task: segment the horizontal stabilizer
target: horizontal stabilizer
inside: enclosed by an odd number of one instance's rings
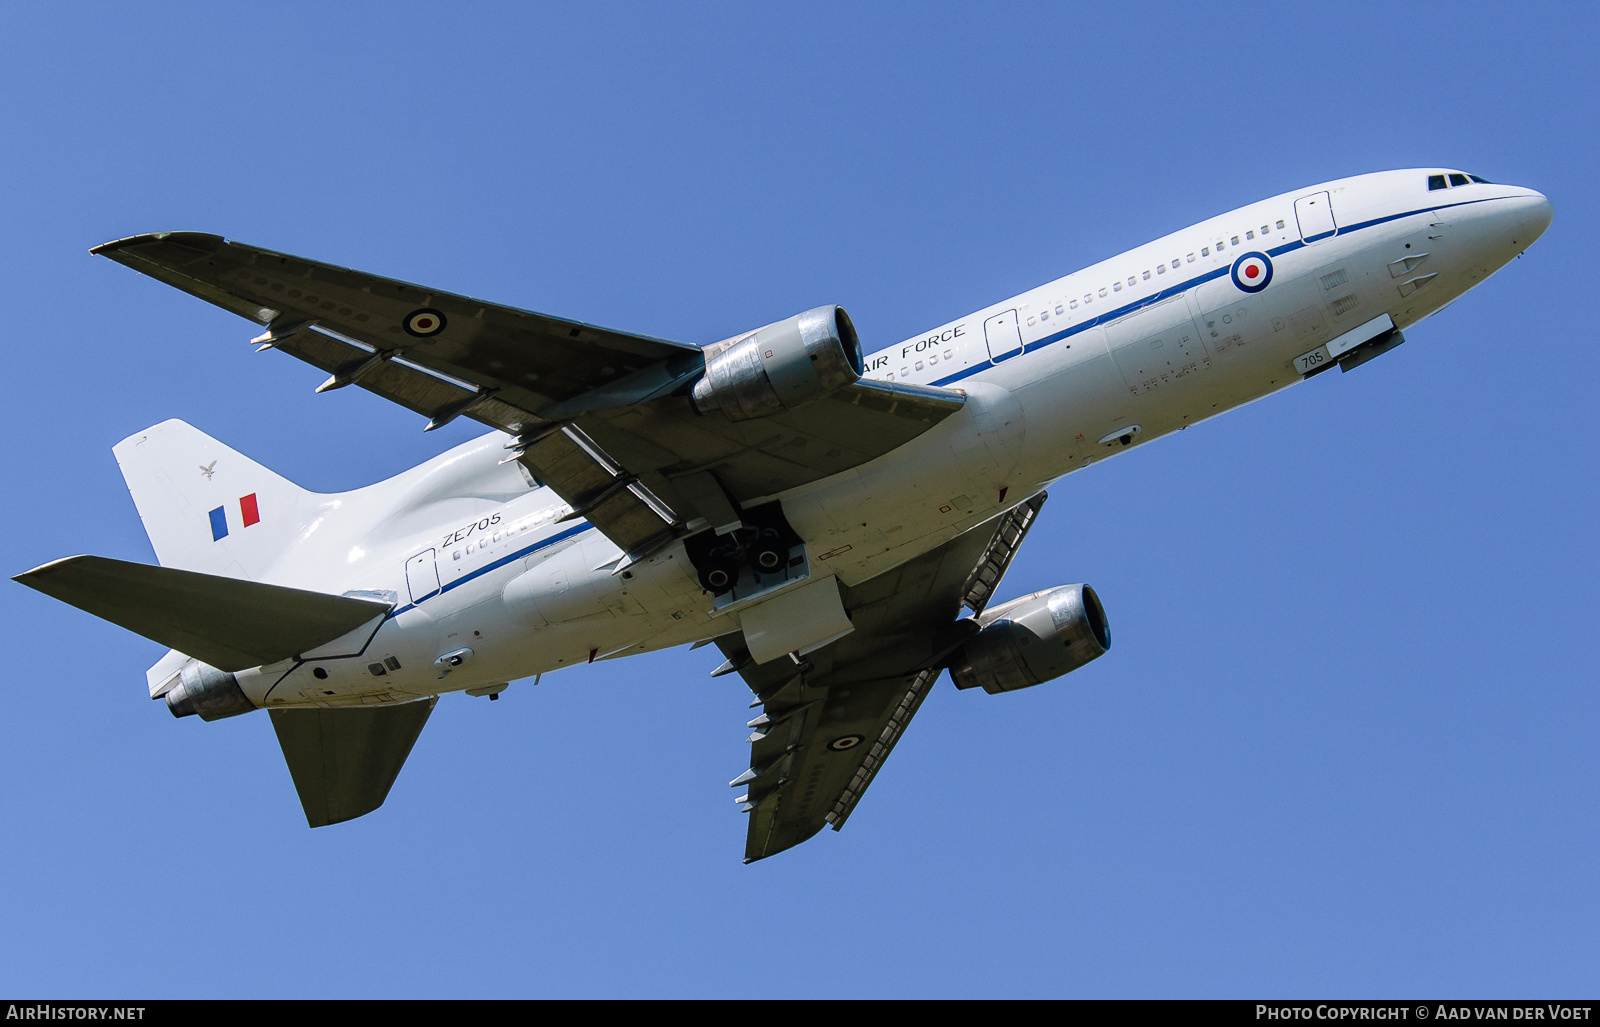
[[[310,827],[325,826],[360,817],[381,806],[438,700],[434,698],[396,705],[343,708],[298,708],[270,710],[270,716]]]
[[[53,562],[14,577],[16,581],[224,671],[232,672],[289,658],[333,640],[387,612],[389,604],[163,567],[145,565],[93,556],[76,556]]]

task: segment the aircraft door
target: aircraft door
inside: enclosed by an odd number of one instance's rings
[[[1338,231],[1328,192],[1323,191],[1299,198],[1295,202],[1295,212],[1302,239],[1306,244],[1333,236]]]
[[[1190,311],[1187,293],[1170,298],[1111,324],[1105,330],[1112,356],[1128,387],[1135,394],[1141,394],[1209,367],[1211,359]]]
[[[991,317],[985,321],[984,327],[986,343],[992,360],[998,362],[1019,352],[1023,346],[1021,338],[1017,310],[1011,309]]]
[[[436,562],[436,550],[430,549],[406,561],[406,578],[412,602],[417,603],[440,593],[441,589]]]

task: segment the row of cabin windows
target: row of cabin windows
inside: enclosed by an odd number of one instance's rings
[[[1446,174],[1437,174],[1428,176],[1428,189],[1431,191],[1468,185],[1472,183],[1483,184],[1491,184],[1488,180],[1479,176],[1459,173],[1450,173]]]
[[[1165,263],[1156,266],[1153,274],[1160,275],[1167,273],[1169,267],[1176,272],[1183,263],[1192,263],[1198,258],[1192,252],[1181,258],[1175,257],[1169,264]],[[1231,235],[1215,244],[1215,249],[1218,254],[1224,253],[1228,246],[1237,247],[1241,245],[1241,238],[1237,235]],[[1247,230],[1244,235],[1245,242],[1256,240],[1258,231],[1263,240],[1273,231],[1273,226],[1264,224],[1258,229]],[[1098,295],[1103,298],[1114,292],[1121,292],[1125,283],[1119,281],[1098,289]],[[1076,298],[1064,304],[1055,304],[1054,315],[1061,316],[1069,309],[1077,309],[1080,303]],[[1030,316],[1027,322],[1029,326],[1048,320],[1052,310],[1047,306],[1036,316]],[[1152,278],[1152,270],[1144,270],[1141,276],[1129,276],[1126,280],[1126,287],[1133,288],[1141,278],[1147,281]],[[1213,247],[1208,245],[1201,248],[1199,255],[1203,257],[1210,256]],[[1086,305],[1092,302],[1095,294],[1091,292],[1084,295],[1082,302]],[[906,377],[913,371],[910,365],[901,368],[900,377]],[[1285,228],[1286,222],[1280,219],[1275,222],[1276,229],[1280,231]],[[928,358],[928,364],[937,365],[939,358],[937,354]],[[922,371],[925,365],[922,361],[916,361],[915,371]],[[952,352],[947,350],[943,355],[948,362],[952,357]]]
[[[1182,258],[1174,258],[1169,264],[1165,263],[1156,266],[1154,273],[1161,276],[1169,270],[1177,271],[1182,263],[1192,263],[1197,259],[1195,253],[1190,253]],[[1214,247],[1218,254],[1224,253],[1228,246],[1237,247],[1242,244],[1239,235],[1230,235],[1225,241],[1219,240]],[[1123,282],[1113,282],[1109,288],[1103,287],[1098,290],[1098,295],[1103,298],[1111,292],[1120,292],[1123,288]],[[1273,229],[1270,225],[1262,225],[1259,229],[1260,236],[1265,239]],[[1245,241],[1254,241],[1257,237],[1257,230],[1247,230],[1244,236]],[[1131,276],[1125,281],[1128,287],[1134,287],[1141,276]],[[1209,245],[1201,248],[1199,256],[1210,256],[1213,247]],[[1087,306],[1094,298],[1094,293],[1085,293],[1082,302]],[[1078,309],[1079,301],[1075,299],[1068,303],[1069,309]],[[1277,220],[1276,229],[1282,231],[1285,227],[1285,220]],[[1142,280],[1150,280],[1152,272],[1147,270],[1142,273]],[[1049,315],[1047,311],[1039,316],[1041,321]],[[1056,314],[1063,313],[1058,305]]]
[[[553,520],[561,508],[556,508],[540,516],[528,518],[511,525],[503,531],[496,531],[490,536],[467,543],[463,549],[456,549],[451,556],[455,560],[461,560],[464,554],[470,554],[477,550],[486,550],[504,538],[508,540],[517,535],[525,533]]]
[[[927,356],[926,366],[938,365],[940,359],[940,354],[934,353]],[[912,372],[912,366],[903,366],[899,373],[901,378],[907,377]],[[943,359],[948,362],[953,358],[953,350],[948,349],[943,352]],[[917,360],[914,366],[916,371],[924,371],[925,363],[921,360]],[[888,375],[889,380],[894,380],[895,375],[892,373]]]

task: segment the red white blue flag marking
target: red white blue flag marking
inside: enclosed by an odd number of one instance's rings
[[[253,493],[239,498],[239,513],[243,529],[261,522],[257,494]],[[214,541],[219,541],[229,534],[227,506],[220,506],[209,511],[209,519]]]
[[[1269,259],[1264,253],[1252,252],[1240,256],[1233,264],[1231,270],[1232,281],[1241,290],[1248,293],[1256,293],[1265,289],[1270,282],[1273,274],[1273,268]]]

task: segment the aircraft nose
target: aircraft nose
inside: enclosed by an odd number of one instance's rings
[[[1525,248],[1541,237],[1553,221],[1553,206],[1543,194],[1530,189],[1520,189],[1516,195],[1507,197],[1502,213],[1510,236],[1520,248]]]

